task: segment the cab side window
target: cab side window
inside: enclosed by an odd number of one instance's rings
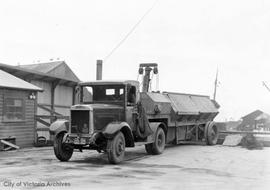
[[[134,105],[136,102],[136,87],[134,86],[129,86],[128,88],[128,92],[127,97],[128,105]]]

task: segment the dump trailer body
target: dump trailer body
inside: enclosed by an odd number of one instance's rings
[[[151,122],[164,122],[168,128],[167,129],[167,143],[173,142],[177,144],[181,141],[205,141],[205,129],[208,123],[212,121],[218,113],[218,109],[215,103],[208,96],[189,94],[178,93],[168,92],[159,93],[151,92],[141,93],[141,101],[144,108],[146,112],[148,120]]]
[[[217,114],[218,114],[218,110],[214,103],[209,97],[210,96],[197,95],[191,94],[171,93],[166,93],[166,94],[169,98],[170,99],[172,104],[171,104],[175,114],[177,115],[177,118],[181,118],[182,116],[189,115],[194,116],[194,120],[212,121]]]

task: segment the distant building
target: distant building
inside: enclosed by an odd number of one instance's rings
[[[41,92],[42,89],[10,74],[5,72],[0,69],[0,139],[8,141],[12,139],[15,139],[17,145],[21,147],[26,147],[33,146],[35,137],[36,126],[35,125],[35,115],[37,112],[37,92]],[[1,142],[0,149],[4,146]]]
[[[13,66],[0,63],[0,69],[15,76],[43,89],[43,92],[38,92],[37,97],[37,113],[35,114],[35,118],[37,138],[35,140],[37,143],[38,137],[42,137],[48,140],[50,139],[48,130],[51,123],[58,118],[68,118],[70,114],[69,110],[70,106],[76,103],[76,86],[80,80],[73,72],[64,61],[58,61],[52,62],[28,65]]]
[[[255,129],[261,129],[269,131],[270,129],[270,115],[260,110],[256,110],[256,111],[250,113],[242,117],[242,121],[240,125],[236,128],[239,130],[246,131],[251,131]]]

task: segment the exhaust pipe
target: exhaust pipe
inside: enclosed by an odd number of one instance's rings
[[[103,61],[101,60],[97,60],[96,73],[96,80],[102,80],[102,67]]]

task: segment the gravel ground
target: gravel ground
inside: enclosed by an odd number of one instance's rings
[[[143,146],[131,149],[127,149],[125,160],[121,165],[112,165],[108,164],[106,155],[97,153],[94,151],[74,152],[72,159],[68,162],[59,162],[55,157],[51,147],[23,149],[16,151],[0,152],[0,190],[5,189],[111,189],[186,189],[190,190],[207,189],[235,189],[239,190],[244,189],[270,189],[270,148],[265,148],[262,150],[249,150],[239,147],[225,147],[220,145],[214,146],[188,145],[179,145],[175,146],[169,146],[162,155],[154,156],[147,155]]]

